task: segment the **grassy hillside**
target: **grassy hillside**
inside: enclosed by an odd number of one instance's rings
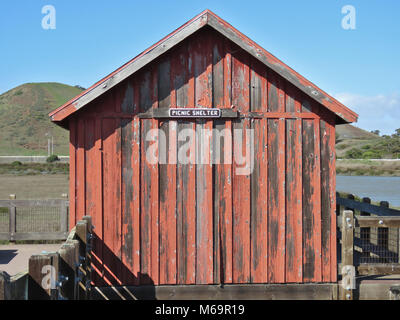
[[[48,117],[48,113],[80,93],[82,89],[64,84],[56,83],[27,83],[6,92],[0,95],[0,155],[47,155],[47,142],[48,136],[53,136],[54,142],[54,153],[60,155],[68,155],[68,132],[52,123]]]
[[[336,142],[337,158],[355,159],[395,159],[400,158],[400,134],[395,133],[390,136],[387,135],[383,136],[379,136],[356,127],[347,124],[345,125],[340,125],[336,127]]]

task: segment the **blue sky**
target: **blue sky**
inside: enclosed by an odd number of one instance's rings
[[[318,86],[338,99],[361,115],[356,125],[368,130],[378,129],[383,133],[389,134],[400,127],[400,0],[377,0],[361,1],[348,0],[302,1],[292,0],[270,1],[206,1],[139,1],[117,0],[110,1],[40,0],[2,0],[0,4],[0,93],[27,82],[57,82],[88,87],[205,9],[210,9]],[[42,8],[46,5],[53,5],[56,10],[56,30],[46,30],[42,29]],[[356,11],[356,30],[346,30],[342,28],[342,19],[345,15],[340,11],[344,5],[352,5]]]

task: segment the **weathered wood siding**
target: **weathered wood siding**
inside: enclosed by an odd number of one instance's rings
[[[203,29],[93,102],[91,106],[71,117],[69,127],[71,131],[70,222],[71,227],[85,215],[91,215],[95,226],[94,257],[95,284],[99,285],[112,284],[179,284],[336,282],[335,161],[335,119],[333,114],[319,105],[274,72],[214,31]],[[194,163],[202,152],[205,157],[225,156],[226,150],[245,156],[246,136],[242,136],[243,150],[236,150],[238,144],[235,137],[194,136],[190,144],[178,139],[179,133],[188,128],[247,129],[254,129],[254,170],[246,175],[234,174],[241,164],[222,164]],[[194,107],[199,105],[205,107],[236,108],[241,118],[193,121],[158,119],[141,119],[137,115],[153,108]],[[161,163],[148,163],[145,152],[157,145],[170,151]],[[168,141],[146,138],[150,129],[161,128]],[[189,163],[183,164],[176,161],[182,147],[191,154]]]

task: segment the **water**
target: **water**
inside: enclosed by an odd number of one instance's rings
[[[346,192],[362,197],[369,197],[373,201],[388,201],[391,207],[400,207],[400,177],[391,177],[369,176],[347,176],[337,175],[336,182],[336,187],[337,191]]]

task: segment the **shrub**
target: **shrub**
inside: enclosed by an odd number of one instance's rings
[[[348,150],[345,155],[346,158],[353,159],[360,159],[362,155],[362,153],[359,149],[353,148],[349,150]]]
[[[362,156],[363,159],[380,159],[381,157],[382,156],[378,153],[373,151],[367,151],[363,153]]]
[[[57,155],[51,155],[45,160],[49,163],[53,163],[52,162],[58,161],[60,160]]]
[[[19,161],[15,161],[10,164],[13,166],[21,166],[22,164],[23,163]]]

